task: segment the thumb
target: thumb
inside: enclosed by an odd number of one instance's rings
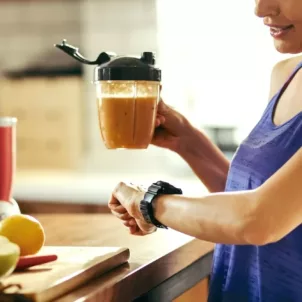
[[[162,98],[161,98],[158,104],[157,110],[158,114],[164,115],[167,114],[168,110],[170,109],[168,105],[164,102]]]

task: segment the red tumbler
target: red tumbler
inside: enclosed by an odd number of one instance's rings
[[[16,127],[17,119],[13,117],[0,117],[0,201],[10,201],[12,197],[12,190],[15,171],[16,163]]]

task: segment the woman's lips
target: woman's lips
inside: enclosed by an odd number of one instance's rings
[[[281,38],[285,35],[291,30],[295,27],[293,25],[289,25],[287,26],[270,26],[270,33],[272,37],[277,38],[275,39]]]

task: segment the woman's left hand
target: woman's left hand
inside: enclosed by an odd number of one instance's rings
[[[108,207],[109,207],[113,215],[122,220],[124,225],[129,228],[130,234],[141,236],[145,235],[150,234],[156,231],[156,227],[152,224],[146,223],[141,213],[140,208],[140,203],[143,198],[146,191],[140,186],[136,186],[132,184],[128,184],[121,182],[116,186],[108,203]]]

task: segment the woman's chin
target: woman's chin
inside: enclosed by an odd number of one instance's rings
[[[302,52],[302,43],[299,45],[296,44],[298,43],[293,43],[285,41],[275,40],[274,41],[274,45],[277,51],[282,54],[297,54]]]

